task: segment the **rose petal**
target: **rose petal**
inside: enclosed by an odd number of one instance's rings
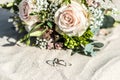
[[[22,20],[28,25],[26,26],[30,26],[29,27],[37,22],[39,22],[39,19],[37,15],[31,15],[33,16],[29,15],[29,14],[35,11],[35,7],[36,9],[34,2],[33,4],[32,0],[22,0],[19,5],[19,16],[21,19]],[[27,30],[32,28],[26,28],[27,31],[31,31],[29,30]]]
[[[72,3],[66,6],[64,6],[59,9],[58,10],[55,14],[55,23],[58,25],[59,29],[68,35],[73,36],[78,35],[79,36],[83,34],[86,30],[88,26],[86,26],[87,22],[87,18],[86,13],[82,6],[77,3],[72,1]]]

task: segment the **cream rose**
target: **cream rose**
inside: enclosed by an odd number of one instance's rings
[[[79,36],[83,34],[86,30],[87,28],[86,23],[87,25],[87,14],[85,10],[81,5],[77,3],[72,1],[71,4],[67,5],[68,6],[63,6],[59,9],[58,10],[57,12],[56,10],[55,17],[55,22],[58,26],[58,27],[60,30],[61,31],[65,33],[70,36]]]
[[[30,13],[34,12],[36,10],[36,6],[33,1],[34,0],[22,0],[19,5],[19,15],[21,19],[22,20],[28,25],[25,27],[27,31],[30,31],[32,27],[32,24],[33,26],[36,22],[40,21],[39,20],[37,15],[32,15],[31,17]],[[28,27],[27,28],[27,26],[28,26]]]

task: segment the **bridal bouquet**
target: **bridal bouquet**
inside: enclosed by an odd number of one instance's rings
[[[95,34],[99,31],[100,28],[103,24],[105,12],[105,9],[101,6],[100,2],[98,2],[94,0],[81,0],[78,2],[79,1],[67,0],[15,0],[14,2],[0,5],[4,8],[6,8],[13,12],[15,14],[8,20],[11,21],[12,21],[14,25],[19,32],[23,32],[26,31],[23,38],[20,39],[20,41],[32,46],[37,46],[42,49],[71,49],[78,52],[83,53],[87,55],[94,55],[95,51],[95,48],[99,48],[102,46],[97,45],[97,44],[93,38]]]

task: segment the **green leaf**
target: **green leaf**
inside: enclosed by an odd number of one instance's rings
[[[41,23],[39,24],[35,26],[34,25],[30,32],[34,31],[34,30],[38,29],[43,25],[45,24],[43,23]]]
[[[100,48],[104,46],[104,44],[100,42],[94,42],[90,44],[94,45],[94,47]]]
[[[11,3],[9,3],[5,6],[9,7],[12,7],[14,4],[12,1]]]
[[[46,29],[42,31],[38,31],[32,32],[30,34],[31,37],[38,37],[42,35],[46,30]]]
[[[84,49],[84,53],[87,55],[91,55],[91,56],[95,55],[94,48],[94,44],[93,46],[90,42],[90,44],[87,44]]]
[[[88,0],[81,0],[82,5],[83,4],[87,4],[86,1]]]
[[[27,44],[29,46],[31,42],[29,38],[26,42],[26,46]]]
[[[104,2],[106,1],[104,0],[103,0]],[[110,0],[111,2],[113,1],[111,0]]]
[[[67,5],[71,3],[71,0],[63,0],[63,4],[64,3]]]
[[[87,44],[84,49],[84,53],[87,55],[89,55],[94,56],[96,52],[100,50],[99,48],[103,47],[105,45],[103,43],[97,42],[92,42],[88,44]]]
[[[18,41],[23,42],[29,39],[29,34],[26,34],[23,38]]]
[[[0,4],[0,8],[3,8],[5,5],[4,4]]]
[[[100,29],[100,27],[95,27],[97,28],[93,27],[92,26],[91,30],[95,36],[99,31]]]
[[[72,0],[67,0],[70,5],[71,1]]]
[[[47,22],[48,27],[52,28],[53,26],[54,25],[50,22]]]
[[[33,12],[28,15],[34,16],[32,15],[37,15],[39,13],[35,12]]]
[[[103,26],[102,24],[101,28],[110,28],[114,26],[115,20],[112,16],[108,15],[104,15]]]

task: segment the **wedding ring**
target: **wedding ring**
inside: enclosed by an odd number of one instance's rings
[[[71,66],[73,64],[67,63],[63,60],[57,59],[59,58],[55,58],[52,60],[47,60],[46,63],[50,65],[55,67],[55,66],[59,65],[66,66]]]

